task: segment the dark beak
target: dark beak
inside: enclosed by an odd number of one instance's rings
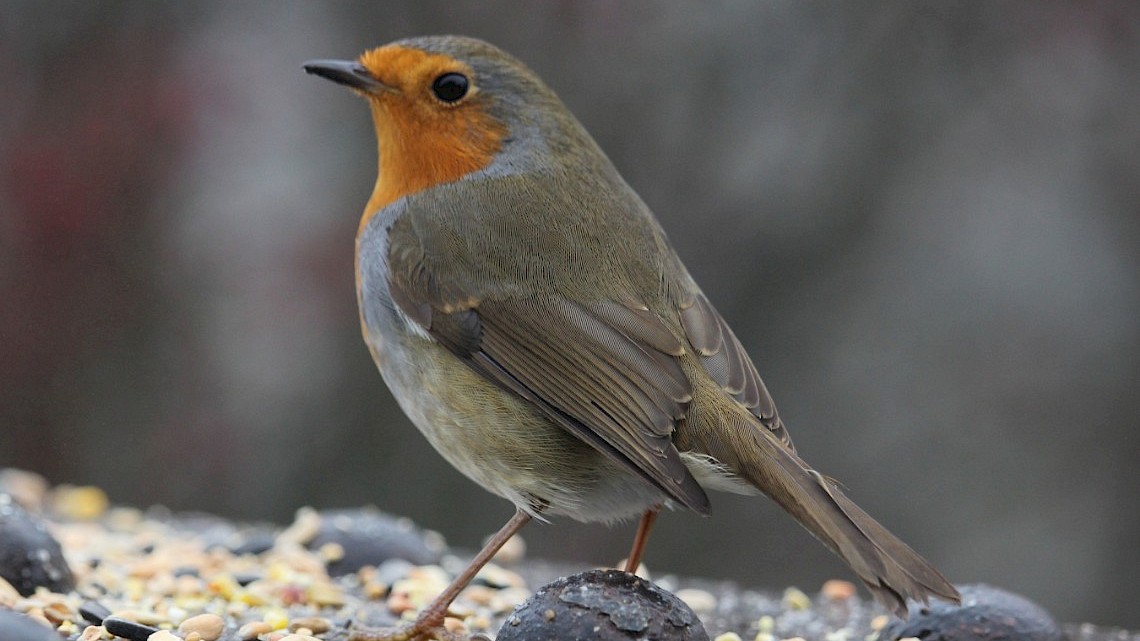
[[[313,60],[303,63],[303,69],[310,74],[314,74],[356,90],[372,93],[380,91],[393,91],[393,88],[383,84],[377,79],[359,62],[342,60]]]

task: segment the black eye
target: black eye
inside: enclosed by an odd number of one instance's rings
[[[461,99],[467,94],[469,87],[469,80],[465,75],[453,72],[451,73],[446,73],[436,78],[432,84],[432,90],[437,98],[446,103],[453,103]]]

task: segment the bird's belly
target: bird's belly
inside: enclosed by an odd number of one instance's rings
[[[532,512],[540,505],[543,514],[565,515],[580,521],[613,521],[635,516],[650,506],[664,501],[664,493],[543,416],[531,403],[491,383],[430,338],[426,332],[399,311],[387,286],[388,226],[400,210],[395,205],[377,213],[358,240],[357,285],[364,336],[385,381],[405,413],[447,461],[484,488]]]
[[[489,491],[531,510],[541,507],[542,514],[563,515],[582,521],[616,521],[639,515],[649,506],[664,502],[663,493],[544,416],[530,403],[486,380],[437,343],[407,331],[395,336],[387,331],[380,341],[369,340],[384,378],[405,413],[441,455],[457,469]]]

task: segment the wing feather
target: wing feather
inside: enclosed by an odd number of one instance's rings
[[[682,325],[690,342],[698,352],[701,364],[709,375],[722,389],[750,412],[789,449],[795,451],[789,434],[779,416],[771,396],[746,352],[725,321],[703,294],[698,292],[682,303],[680,313]]]

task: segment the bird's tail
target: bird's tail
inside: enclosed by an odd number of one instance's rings
[[[748,460],[738,460],[737,471],[796,518],[802,525],[848,564],[882,604],[902,618],[907,616],[907,598],[926,604],[932,596],[956,603],[961,601],[958,592],[933,566],[861,509],[844,494],[835,481],[820,474],[810,467],[792,451],[765,434],[753,432],[760,448],[742,448],[752,454]]]

